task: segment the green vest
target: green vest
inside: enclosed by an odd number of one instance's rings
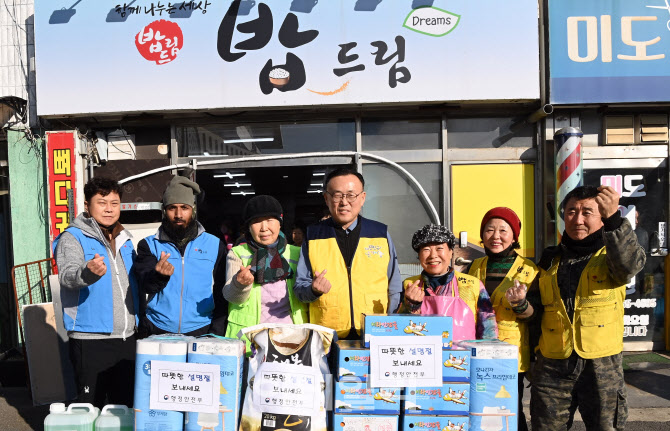
[[[229,303],[228,323],[226,333],[226,337],[237,338],[240,330],[260,323],[261,309],[261,292],[262,286],[254,282],[248,300],[241,304],[237,304]],[[300,248],[292,245],[287,245],[283,255],[288,262],[293,273],[292,277],[286,280],[289,297],[291,312],[291,317],[294,324],[301,324],[307,322],[307,306],[300,301],[294,296],[293,287],[297,270],[297,265],[300,253]],[[243,266],[248,266],[252,258],[253,252],[247,244],[241,244],[231,249],[232,252],[241,259]],[[250,342],[246,339],[247,353],[250,354]]]

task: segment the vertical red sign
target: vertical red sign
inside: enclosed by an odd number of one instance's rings
[[[75,203],[76,195],[75,184],[75,139],[74,132],[52,132],[47,134],[47,179],[49,202],[49,228],[50,240],[53,241],[70,224],[68,208],[67,190],[72,189],[74,193],[72,201],[73,213],[77,214]]]

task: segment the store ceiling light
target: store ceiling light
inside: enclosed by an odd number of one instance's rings
[[[322,183],[311,183],[310,186],[315,187],[321,187],[322,185]]]
[[[325,172],[315,172],[311,175],[316,176],[325,176]]]
[[[236,182],[232,183],[224,184],[224,187],[234,187],[238,188],[243,187],[248,187],[252,185],[251,183],[245,183]]]
[[[321,190],[307,190],[307,193],[316,193],[321,194],[324,192]]]
[[[231,195],[239,195],[244,196],[251,195],[255,195],[255,191],[239,191],[235,192],[232,192]]]
[[[227,172],[224,174],[219,174],[213,175],[213,178],[227,178],[232,179],[235,177],[245,176],[245,173],[233,173]]]
[[[233,139],[225,139],[224,138],[223,143],[227,144],[238,143],[259,142],[270,142],[274,141],[274,138],[270,137],[271,138],[255,138]]]

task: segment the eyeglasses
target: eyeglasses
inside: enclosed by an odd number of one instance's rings
[[[346,199],[348,203],[352,203],[356,201],[358,197],[359,196],[365,192],[363,191],[357,194],[351,193],[344,194],[340,192],[330,193],[332,192],[326,191],[326,193],[330,195],[333,201],[333,202],[337,203],[341,202],[343,198],[347,198]]]

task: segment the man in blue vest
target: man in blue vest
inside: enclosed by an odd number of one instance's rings
[[[225,333],[227,305],[223,299],[222,290],[225,280],[225,265],[226,245],[215,236],[208,234],[197,220],[196,196],[200,193],[200,186],[186,177],[174,176],[163,194],[163,221],[156,234],[147,237],[138,243],[138,253],[135,269],[142,293],[147,294],[148,300],[140,329],[141,335],[179,333],[196,336],[211,332],[220,335]]]
[[[74,369],[79,401],[93,404],[101,409],[106,404],[133,405],[133,399],[136,316],[139,306],[137,285],[132,271],[135,254],[130,235],[119,222],[122,190],[116,181],[99,177],[90,180],[84,188],[85,200],[85,209],[54,242],[54,253],[59,270],[64,325],[68,332],[70,356]]]
[[[360,212],[365,201],[364,180],[361,174],[349,168],[340,168],[328,174],[324,183],[325,188],[324,199],[330,211],[331,217],[309,227],[301,251],[294,291],[300,300],[309,304],[310,322],[336,330],[340,339],[358,339],[361,331],[361,319],[363,314],[385,314],[394,311],[398,308],[402,286],[395,248],[385,224],[361,217]]]

